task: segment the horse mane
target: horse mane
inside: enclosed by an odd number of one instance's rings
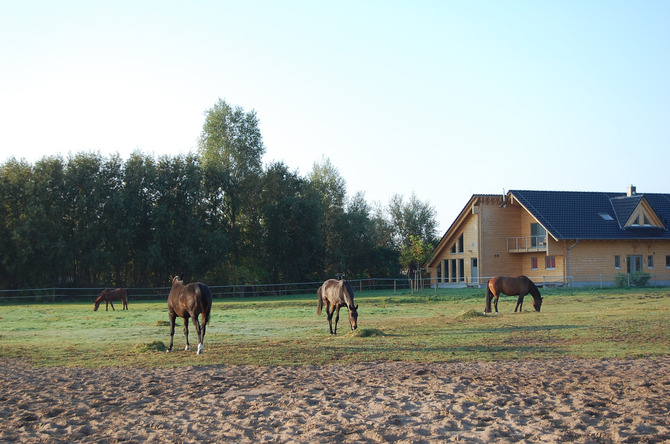
[[[524,276],[526,279],[529,285],[530,291],[529,291],[531,295],[535,298],[541,297],[539,290],[534,282],[530,279]]]
[[[354,292],[352,287],[349,281],[343,280],[343,290],[348,297],[348,299],[345,295],[345,301],[349,300],[348,308],[350,308],[354,307]]]

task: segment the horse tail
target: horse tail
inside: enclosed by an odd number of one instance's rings
[[[490,287],[491,283],[490,279],[486,284],[486,288],[485,313],[490,313],[491,311],[491,301],[493,297],[493,294]]]
[[[317,315],[320,315],[322,311],[323,305],[323,298],[322,296],[323,286],[320,286],[317,291],[318,298]]]
[[[208,287],[201,283],[198,283],[195,287],[195,295],[200,307],[201,317],[205,326],[209,322],[211,309],[211,294]],[[207,304],[208,308],[207,310],[203,300],[204,297],[208,297],[209,304]],[[203,286],[208,290],[205,292],[201,291]]]

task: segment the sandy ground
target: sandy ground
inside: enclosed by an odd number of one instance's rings
[[[16,360],[0,360],[0,442],[219,442],[413,442],[576,442],[585,443],[630,442],[670,442],[670,355],[659,359],[621,360],[575,360],[425,364],[396,362],[297,367],[218,366],[171,369],[131,369],[32,368]]]

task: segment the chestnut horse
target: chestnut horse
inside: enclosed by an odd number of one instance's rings
[[[340,308],[346,306],[348,310],[350,327],[352,331],[357,328],[357,324],[358,312],[357,314],[358,305],[354,305],[354,292],[349,282],[345,280],[341,280],[329,279],[322,284],[317,291],[318,297],[318,302],[317,315],[320,315],[325,302],[328,322],[329,322],[330,334],[336,335],[338,321]],[[335,327],[333,330],[332,318],[335,311],[337,312],[335,320]]]
[[[184,332],[186,339],[186,344],[185,351],[190,350],[188,335],[188,321],[190,317],[198,335],[199,343],[197,349],[197,354],[203,354],[203,346],[207,323],[209,322],[212,303],[212,295],[208,286],[202,283],[190,283],[186,285],[175,276],[172,281],[172,286],[168,298],[168,306],[170,326],[170,343],[167,352],[171,352],[173,345],[173,339],[175,327],[175,320],[177,316],[183,318],[184,322]],[[198,318],[200,315],[202,325]]]
[[[127,293],[125,289],[118,288],[114,290],[108,289],[103,290],[100,294],[95,301],[94,311],[97,311],[102,301],[105,301],[106,305],[106,311],[108,311],[108,306],[111,304],[113,310],[115,311],[112,301],[115,300],[122,300],[122,310],[128,310]]]
[[[508,295],[518,295],[517,304],[514,311],[517,312],[517,308],[521,313],[524,296],[529,293],[533,296],[534,300],[533,304],[535,311],[540,312],[540,308],[543,300],[535,284],[526,276],[510,277],[497,276],[488,281],[486,291],[486,300],[485,313],[491,313],[491,299],[494,298],[495,312],[498,313],[498,300],[501,293]]]

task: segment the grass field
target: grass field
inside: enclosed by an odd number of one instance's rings
[[[326,315],[316,316],[316,295],[216,300],[207,332],[204,355],[183,351],[184,341],[181,319],[175,333],[175,353],[163,352],[169,341],[166,302],[129,302],[130,311],[121,311],[119,303],[116,311],[93,311],[93,303],[53,303],[0,305],[0,357],[24,357],[36,366],[71,366],[100,367],[111,366],[162,367],[217,364],[300,365],[395,360],[426,362],[485,360],[542,359],[568,357],[599,358],[630,358],[670,354],[670,288],[613,289],[548,289],[543,292],[544,302],[541,313],[532,312],[532,297],[526,296],[523,313],[513,313],[516,297],[500,297],[499,314],[483,316],[484,291],[480,289],[428,290],[418,295],[400,294],[384,291],[356,293],[356,301],[359,305],[359,329],[350,333],[346,308],[341,311],[338,336],[329,336]],[[194,351],[198,339],[191,325],[191,346]]]

